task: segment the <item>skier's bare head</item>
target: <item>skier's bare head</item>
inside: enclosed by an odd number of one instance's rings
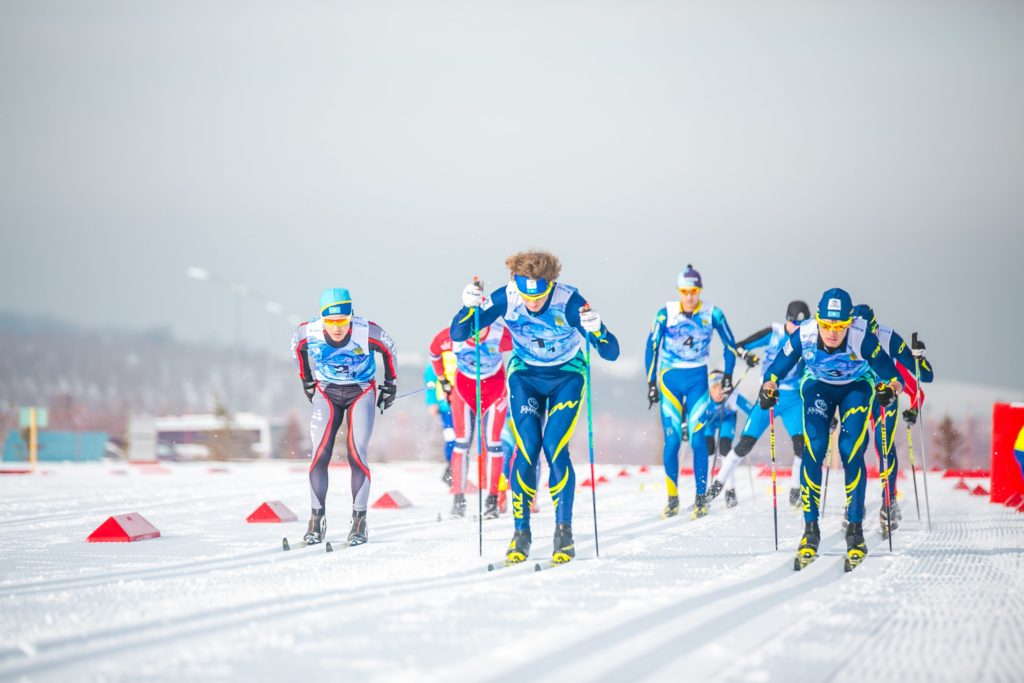
[[[537,312],[542,310],[550,296],[555,281],[560,274],[561,265],[559,259],[553,254],[546,251],[534,250],[516,253],[506,259],[506,265],[522,296],[525,305],[530,312]]]

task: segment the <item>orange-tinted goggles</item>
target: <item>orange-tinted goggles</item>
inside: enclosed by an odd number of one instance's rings
[[[839,331],[848,328],[852,323],[852,318],[844,320],[831,321],[820,318],[820,316],[816,316],[818,325],[820,329],[828,331]]]
[[[323,318],[323,322],[325,326],[338,327],[344,327],[350,324],[351,320],[351,316],[347,316],[340,318]]]
[[[698,287],[690,287],[688,288],[679,288],[678,290],[680,294],[686,296],[695,295],[699,295],[702,289]]]

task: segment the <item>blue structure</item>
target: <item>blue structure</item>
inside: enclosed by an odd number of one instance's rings
[[[38,448],[37,457],[39,462],[56,462],[61,461],[84,462],[97,462],[102,459],[109,434],[101,432],[39,431],[37,439]],[[18,431],[13,430],[8,433],[3,452],[3,462],[27,462],[29,458],[28,445]]]

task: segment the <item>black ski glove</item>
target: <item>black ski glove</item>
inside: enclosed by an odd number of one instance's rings
[[[684,422],[682,426],[681,437],[683,442],[689,442],[688,424]]]
[[[649,409],[653,408],[654,405],[660,401],[660,392],[657,384],[652,382],[653,383],[649,383],[648,397],[649,403]]]
[[[760,360],[759,356],[755,352],[749,351],[743,351],[740,356],[744,361],[748,367],[752,368],[758,364]]]
[[[830,432],[834,432],[839,426],[839,422],[838,418],[834,415],[833,415],[830,426]]]
[[[397,387],[394,382],[385,381],[380,387],[376,404],[382,413],[392,405],[396,399]]]
[[[733,392],[733,386],[732,377],[727,374],[722,377],[721,386],[724,396],[727,397]]]
[[[763,410],[768,410],[776,405],[778,398],[778,390],[764,387],[762,387],[758,394],[758,403]]]
[[[896,394],[893,388],[888,383],[879,383],[875,388],[876,398],[881,406],[886,407],[890,405],[896,398]]]
[[[912,334],[911,350],[913,357],[923,360],[925,355],[926,348],[924,342],[919,339],[916,332]]]
[[[918,410],[913,408],[903,411],[903,417],[905,421],[908,425],[916,424],[918,417]]]
[[[312,403],[313,398],[315,394],[317,385],[316,380],[303,380],[302,383],[304,392],[308,400]]]
[[[440,386],[444,392],[446,397],[450,397],[451,392],[453,388],[451,383],[447,379],[446,377],[442,377],[437,380]]]

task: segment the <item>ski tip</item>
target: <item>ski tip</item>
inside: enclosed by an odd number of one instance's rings
[[[333,546],[330,542],[326,542],[325,547],[325,552],[329,553],[334,552]]]
[[[283,538],[282,539],[282,551],[286,551],[290,550],[290,546],[287,538],[285,537]]]

